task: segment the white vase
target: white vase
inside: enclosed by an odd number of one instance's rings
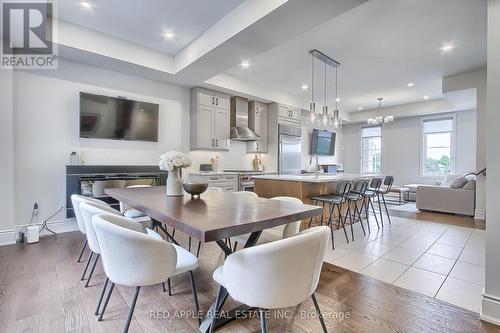
[[[167,180],[166,193],[167,196],[183,196],[182,179],[180,176],[180,169],[176,168],[172,169],[174,170],[168,172]]]

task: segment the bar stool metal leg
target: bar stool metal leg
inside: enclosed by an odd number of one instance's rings
[[[388,210],[387,204],[386,203],[384,194],[380,195],[382,196],[383,203],[385,207],[386,212],[389,223],[391,224],[391,221],[390,216]]]
[[[377,197],[379,212],[382,225],[383,227],[383,219],[381,205],[380,198],[380,194],[377,194]]]

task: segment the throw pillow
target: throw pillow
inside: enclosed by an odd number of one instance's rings
[[[451,188],[458,189],[462,188],[468,183],[468,179],[467,179],[464,177],[460,177],[453,181],[453,182],[450,186]]]

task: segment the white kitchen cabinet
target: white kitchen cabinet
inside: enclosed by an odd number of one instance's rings
[[[298,108],[293,107],[281,104],[279,104],[278,107],[278,122],[280,123],[300,126],[301,120],[301,110]]]
[[[194,182],[208,183],[208,187],[217,187],[221,189],[226,192],[233,192],[238,191],[238,175],[230,173],[208,173],[206,174],[192,173],[189,176],[189,181]]]
[[[247,153],[267,153],[268,149],[268,112],[267,105],[263,103],[257,102],[249,102],[249,128],[253,130],[261,137],[261,141],[255,141],[247,142]]]
[[[229,150],[228,142],[230,137],[230,126],[229,107],[230,96],[221,93],[215,92],[200,88],[195,88],[191,90],[191,108],[190,115],[191,129],[190,138],[192,150],[198,149],[209,150]]]

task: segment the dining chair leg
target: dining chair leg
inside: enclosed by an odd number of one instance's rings
[[[87,246],[88,241],[86,239],[81,250],[80,254],[78,258],[77,263],[80,263],[85,250]]]
[[[93,253],[94,252],[90,251],[87,261],[87,263],[84,269],[83,273],[81,277],[81,281],[85,280],[85,276],[91,261],[93,254]]]
[[[350,207],[348,207],[348,212],[350,220],[351,224],[350,222],[351,232],[352,240],[354,243],[354,233],[353,228],[354,220],[352,216]]]
[[[311,296],[316,311],[322,327],[322,329],[324,333],[328,333],[324,319],[319,307],[319,305],[317,301],[314,292]]]
[[[94,262],[88,277],[86,282],[85,287],[86,289],[89,285],[89,283],[95,269],[95,268],[100,256],[100,254],[97,254]]]
[[[235,240],[233,248],[233,252],[235,252],[237,250],[237,246],[238,242],[236,241]]]
[[[136,304],[139,293],[141,287],[139,286],[137,287],[131,303],[128,315],[127,320],[124,327],[123,332],[126,333],[128,332],[130,324],[133,314]]]
[[[97,307],[95,313],[96,316],[99,315],[100,308],[106,291],[107,285],[109,281],[109,278],[106,277],[102,290],[101,294],[100,295]]]
[[[209,310],[209,314],[211,311],[212,318],[210,326],[209,333],[213,333],[214,331],[215,321],[217,317],[218,309],[218,305],[220,301],[222,295],[221,295],[223,290],[222,287],[220,287],[218,292],[214,303],[210,309]]]
[[[374,215],[377,226],[380,228],[380,226],[378,222],[378,218],[377,218],[373,203],[371,199],[369,198],[368,200],[368,204],[371,208]]]
[[[166,289],[165,282],[162,282],[162,286],[163,292],[164,292],[168,291]]]
[[[308,225],[308,228],[311,228],[312,223],[313,219],[313,217],[311,217]],[[318,201],[319,200],[315,200],[314,205],[317,205]]]
[[[331,209],[329,210],[330,212],[330,216],[328,221],[328,225],[330,228],[331,235],[332,241],[332,250],[334,250],[334,238],[333,223],[332,218],[334,205],[331,205]]]
[[[105,300],[103,306],[103,307],[99,315],[98,320],[98,321],[102,321],[104,313],[106,309],[111,295],[115,285],[115,283],[111,282],[111,285]]]
[[[195,306],[195,310],[196,316],[198,318],[198,322],[200,326],[202,321],[202,319],[201,321],[199,303],[197,293],[194,277],[194,275],[192,271],[189,271],[189,278],[193,295],[194,302]]]
[[[390,217],[387,205],[386,203],[384,194],[380,195],[382,196],[383,203],[384,205],[388,220],[390,224],[392,223]]]
[[[191,252],[191,248],[192,238],[190,235],[188,238],[188,251]]]
[[[266,327],[266,323],[265,310],[261,308],[259,308],[259,313],[261,329],[261,333],[265,333],[267,332]]]
[[[199,241],[197,250],[196,257],[198,258],[200,253],[201,247],[201,243],[203,242]]]
[[[172,296],[171,283],[171,282],[170,278],[167,279],[168,291],[168,295],[171,296]]]
[[[366,236],[366,232],[364,227],[362,218],[361,213],[356,203],[355,202],[354,209],[354,219],[356,219],[356,213],[358,214],[358,218],[360,222],[360,223],[364,236]],[[369,224],[368,227],[369,229]]]
[[[380,194],[377,194],[378,204],[380,217],[382,225],[383,225],[383,219],[381,205],[380,198]]]

